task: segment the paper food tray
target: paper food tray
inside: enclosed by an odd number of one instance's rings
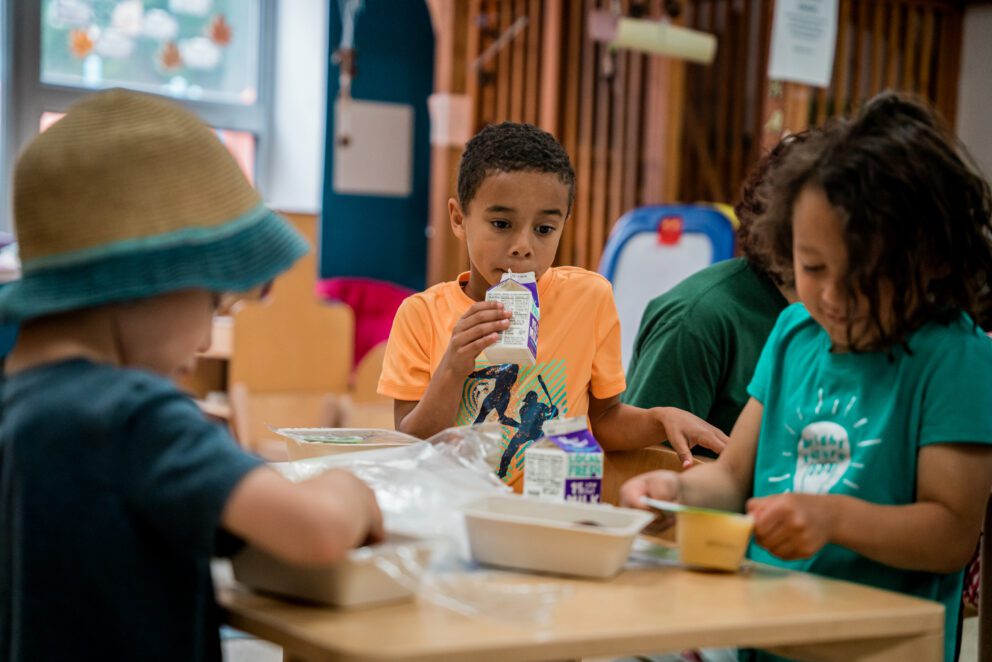
[[[247,547],[231,559],[234,575],[237,580],[254,590],[339,607],[358,607],[411,598],[414,592],[413,585],[419,577],[419,571],[428,565],[431,547],[428,541],[391,533],[386,543],[352,550],[345,559],[327,567],[304,567],[286,563],[255,547]],[[399,580],[386,571],[391,568],[402,569],[404,579]]]
[[[289,461],[329,455],[403,446],[420,441],[414,437],[393,430],[377,429],[338,428],[280,428],[273,431],[286,438],[287,450]]]
[[[559,503],[523,497],[498,495],[483,498],[473,502],[463,509],[472,555],[478,562],[509,568],[587,577],[606,578],[615,575],[626,563],[635,536],[655,518],[651,513],[599,504],[564,502]]]

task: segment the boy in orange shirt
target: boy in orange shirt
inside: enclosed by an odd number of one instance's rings
[[[551,267],[573,201],[575,176],[566,152],[551,135],[531,125],[507,123],[484,128],[467,144],[459,168],[458,199],[448,200],[452,232],[467,244],[471,270],[452,282],[442,283],[405,300],[397,312],[389,338],[378,392],[394,399],[396,429],[423,438],[451,426],[495,421],[503,424],[505,445],[500,470],[501,477],[512,485],[522,476],[523,450],[541,435],[543,423],[550,418],[587,415],[594,434],[606,451],[635,449],[668,440],[687,466],[691,464],[690,446],[697,444],[720,452],[728,439],[723,433],[686,411],[665,407],[642,409],[619,403],[625,384],[620,351],[620,328],[609,281],[597,274],[577,267]],[[509,325],[510,314],[499,303],[485,301],[486,291],[510,271],[535,273],[541,314],[537,357],[534,366],[491,365],[480,356]]]

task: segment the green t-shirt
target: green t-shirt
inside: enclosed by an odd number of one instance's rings
[[[783,311],[761,355],[748,392],[764,406],[754,474],[754,495],[759,497],[788,492],[844,494],[878,504],[899,505],[915,503],[918,451],[924,445],[959,442],[992,445],[992,341],[966,316],[947,326],[931,323],[912,333],[907,341],[911,354],[899,348],[891,352],[831,353],[829,337],[800,303]],[[845,548],[829,544],[810,559],[784,562],[752,542],[748,557],[760,562],[875,586],[941,602],[945,605],[945,658],[953,660],[964,572],[945,574],[903,570],[876,562]]]
[[[628,387],[621,400],[639,407],[670,406],[689,411],[729,434],[748,398],[747,388],[765,340],[787,302],[775,285],[743,258],[735,258],[711,266],[689,277],[669,291],[651,301],[644,314],[628,370]]]

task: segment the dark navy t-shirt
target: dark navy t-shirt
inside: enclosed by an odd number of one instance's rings
[[[10,377],[4,387],[0,428],[0,659],[11,662],[45,660],[220,660],[219,619],[209,568],[210,557],[228,551],[234,537],[222,533],[219,522],[225,503],[236,484],[262,461],[241,451],[223,427],[207,422],[195,404],[168,380],[146,372],[103,365],[79,359],[45,365]]]

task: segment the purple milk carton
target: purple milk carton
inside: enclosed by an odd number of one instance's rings
[[[509,326],[505,331],[501,332],[499,340],[482,352],[485,359],[493,364],[515,364],[529,366],[535,364],[537,352],[537,338],[540,315],[536,279],[534,272],[518,273],[508,272],[503,275],[500,283],[490,288],[486,294],[486,301],[499,301],[512,315]]]
[[[602,488],[603,464],[603,451],[589,429],[585,416],[547,421],[543,428],[545,436],[534,443],[525,452],[524,479],[523,495],[563,501],[599,502]]]

